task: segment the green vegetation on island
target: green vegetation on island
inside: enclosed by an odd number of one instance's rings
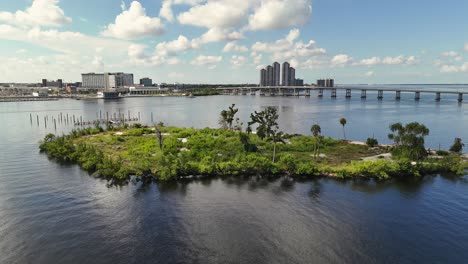
[[[317,123],[311,126],[311,135],[287,135],[280,131],[277,121],[278,115],[276,108],[269,107],[259,112],[252,113],[246,132],[242,131],[242,124],[236,116],[238,109],[233,105],[220,113],[220,129],[208,128],[203,129],[168,127],[161,123],[154,126],[144,126],[140,124],[124,125],[117,127],[110,125],[104,129],[99,126],[77,130],[63,136],[47,135],[40,145],[40,150],[58,162],[79,164],[82,168],[95,175],[110,180],[126,181],[132,176],[142,179],[169,180],[190,176],[249,176],[253,175],[270,176],[310,177],[325,176],[340,178],[374,178],[382,180],[399,177],[414,177],[438,173],[452,173],[462,175],[467,167],[468,163],[460,153],[463,146],[461,139],[456,139],[451,151],[443,154],[428,152],[424,146],[424,138],[430,132],[423,124],[411,123],[404,126],[398,123],[390,126],[392,132],[389,136],[395,143],[391,146],[379,146],[377,140],[369,138],[366,145],[322,136],[321,128]],[[343,129],[347,121],[340,120]]]

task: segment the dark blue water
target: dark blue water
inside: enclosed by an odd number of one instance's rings
[[[396,103],[390,95],[379,101],[369,95],[365,102],[356,96],[350,100],[312,97],[302,98],[227,96],[196,98],[129,98],[118,101],[63,100],[52,102],[0,103],[0,263],[466,263],[468,255],[468,178],[436,176],[408,182],[392,182],[382,183],[320,179],[313,181],[269,180],[256,178],[242,179],[222,179],[143,186],[136,184],[119,187],[108,187],[105,181],[94,179],[76,166],[65,166],[48,161],[47,157],[38,153],[38,142],[46,133],[55,132],[53,123],[44,128],[44,115],[56,116],[61,112],[93,120],[99,112],[140,114],[144,122],[151,123],[151,111],[155,122],[161,121],[171,125],[200,127],[217,126],[218,113],[232,103],[239,105],[241,118],[246,123],[250,112],[269,106],[280,107],[280,128],[290,133],[308,133],[312,123],[319,123],[327,136],[342,137],[342,131],[338,119],[346,116],[348,138],[362,140],[373,134],[384,142],[390,122],[422,122],[430,128],[431,136],[426,140],[431,147],[448,147],[455,137],[467,138],[468,124],[465,119],[466,103],[458,104],[455,96],[436,103],[430,95],[415,103],[411,94]],[[30,123],[29,114],[41,116],[40,126]],[[57,133],[65,133],[72,127],[58,123]]]

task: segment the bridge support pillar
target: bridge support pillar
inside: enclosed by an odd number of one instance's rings
[[[324,89],[319,89],[318,93],[318,97],[323,97],[323,93]]]
[[[415,99],[416,101],[420,100],[420,92],[415,92]]]
[[[460,93],[458,95],[458,102],[462,102],[463,100],[463,95],[464,94]]]
[[[306,89],[305,91],[305,95],[306,97],[310,97],[310,91],[311,93],[310,89]]]
[[[346,89],[346,98],[351,98],[351,89]]]
[[[398,100],[402,99],[401,98],[401,91],[396,91],[395,99]]]
[[[367,90],[361,90],[361,98],[364,99],[367,97]]]
[[[377,98],[380,100],[383,99],[383,90],[378,90],[378,94]]]
[[[440,101],[441,99],[441,93],[439,92],[436,93],[436,98],[435,99],[436,101]]]
[[[337,90],[336,89],[332,89],[331,93],[331,97],[334,98],[338,97],[337,96]]]
[[[295,87],[294,90],[294,96],[299,96],[299,93]]]

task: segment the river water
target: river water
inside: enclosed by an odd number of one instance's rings
[[[279,108],[281,129],[289,133],[308,133],[312,123],[319,123],[325,136],[342,137],[344,133],[337,119],[344,117],[349,121],[345,127],[348,139],[363,140],[373,135],[382,142],[387,142],[388,125],[393,122],[422,121],[431,131],[426,144],[433,148],[448,148],[455,137],[468,138],[467,103],[458,104],[455,96],[444,96],[441,102],[435,102],[432,95],[422,95],[420,102],[415,102],[412,94],[403,95],[399,102],[390,94],[380,101],[368,91],[368,100],[361,100],[357,93],[350,101],[343,98],[331,99],[326,92],[324,98],[239,96],[224,96],[189,98],[128,98],[117,101],[89,100],[64,100],[49,102],[1,103],[0,111],[0,263],[467,263],[468,256],[468,179],[442,175],[406,182],[391,182],[383,183],[321,179],[311,181],[269,180],[255,178],[241,179],[221,179],[143,186],[136,184],[108,187],[105,181],[94,179],[76,166],[65,166],[54,163],[38,152],[38,142],[47,132],[66,133],[72,127],[58,123],[56,132],[50,119],[60,113],[79,116],[92,121],[99,112],[140,114],[143,123],[148,123],[161,121],[169,125],[196,127],[217,126],[218,113],[232,103],[238,105],[240,119],[246,123],[251,112],[271,105]],[[46,129],[43,120],[49,114],[49,122]],[[40,125],[36,123],[36,115],[40,116]]]

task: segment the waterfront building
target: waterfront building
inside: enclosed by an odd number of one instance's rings
[[[280,64],[278,62],[274,62],[273,65],[273,81],[272,86],[280,86],[281,73],[280,68]]]
[[[266,69],[261,69],[260,74],[260,86],[266,86]]]
[[[140,80],[140,85],[143,85],[145,87],[149,87],[153,85],[152,79],[146,77],[141,79]]]
[[[295,68],[291,67],[290,66],[289,71],[287,83],[287,86],[295,86]]]
[[[295,79],[295,86],[304,86],[304,80],[302,79]]]
[[[46,79],[42,79],[42,87],[55,87],[60,89],[63,88],[63,83],[62,79],[58,79],[57,81],[50,81]]]
[[[132,86],[134,83],[133,74],[129,74],[118,72],[120,73],[86,73],[82,74],[82,85],[84,88],[105,89],[116,88],[128,86]]]
[[[260,69],[260,86],[303,86],[303,79],[298,79],[299,81],[297,84],[295,74],[295,68],[291,67],[288,62],[283,62],[281,70],[281,66],[278,62],[274,62],[273,65],[269,65],[264,69]]]
[[[289,86],[289,72],[290,64],[288,62],[284,62],[282,65],[282,86]]]
[[[267,65],[266,72],[266,86],[273,86],[273,81],[274,71],[272,66],[270,64],[268,67]]]
[[[82,86],[85,88],[97,88],[97,89],[101,88],[105,88],[109,85],[107,85],[108,81],[106,81],[106,79],[107,75],[103,73],[98,73],[100,74],[94,73],[83,73],[82,76]]]
[[[320,87],[334,87],[334,79],[321,79],[317,80],[317,86]]]

